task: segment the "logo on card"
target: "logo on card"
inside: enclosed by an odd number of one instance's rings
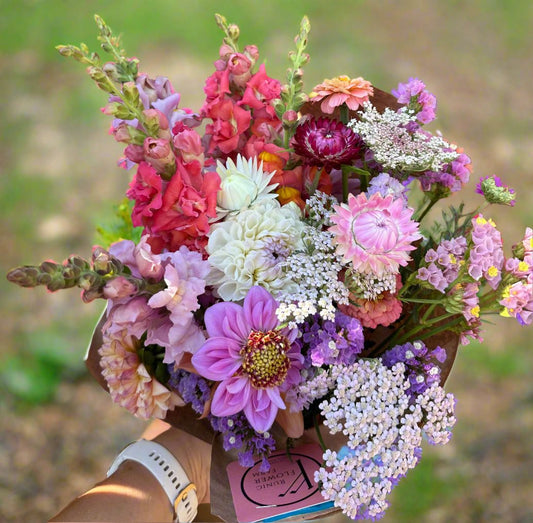
[[[313,479],[314,473],[321,465],[319,461],[308,455],[291,451],[289,460],[285,453],[268,459],[271,465],[269,472],[263,472],[259,471],[261,460],[245,472],[241,480],[241,491],[245,498],[256,506],[276,506],[281,507],[291,505],[305,500],[318,492],[318,487]]]

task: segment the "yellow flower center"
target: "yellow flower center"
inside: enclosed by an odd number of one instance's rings
[[[497,268],[494,266],[490,266],[488,270],[488,275],[491,277],[495,277],[497,276],[499,272]]]
[[[290,366],[290,361],[286,353],[290,348],[290,344],[286,337],[275,331],[252,331],[248,337],[247,344],[241,349],[240,354],[243,358],[242,367],[242,372],[247,374],[253,387],[258,388],[269,388],[281,385],[284,381]]]

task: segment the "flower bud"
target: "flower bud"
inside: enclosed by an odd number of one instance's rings
[[[173,131],[175,134],[173,141],[175,147],[183,159],[186,164],[194,160],[198,160],[202,166],[204,162],[204,149],[201,142],[201,139],[197,132],[187,127],[180,122],[174,127]]]
[[[259,57],[259,52],[257,46],[253,45],[247,45],[244,49],[243,53],[251,60],[252,64],[256,62]]]
[[[41,272],[53,275],[58,271],[59,267],[57,263],[50,260],[41,263],[40,268]]]
[[[39,275],[39,271],[37,267],[33,266],[25,266],[23,267],[18,267],[10,271],[7,275],[7,280],[12,283],[14,283],[22,287],[34,287],[39,285],[38,279]]]
[[[112,270],[113,266],[112,263],[113,259],[109,252],[101,247],[95,247],[92,254],[93,267],[94,271],[102,275],[109,274]]]
[[[239,27],[235,24],[230,24],[228,27],[228,33],[230,37],[233,41],[236,41],[239,37],[240,32]]]
[[[158,139],[147,137],[144,142],[143,149],[146,162],[150,164],[153,168],[165,178],[168,179],[175,173],[176,167],[175,156],[169,141],[164,139]]]
[[[124,153],[127,159],[135,163],[140,163],[145,159],[143,146],[139,145],[130,144],[125,148]]]
[[[119,83],[119,76],[116,63],[112,62],[108,62],[103,65],[102,69],[107,76],[113,81]]]
[[[123,276],[117,276],[106,283],[103,289],[103,294],[104,298],[109,299],[120,299],[128,297],[134,295],[137,291],[137,287],[133,283]]]
[[[219,55],[221,59],[226,63],[230,55],[234,53],[234,49],[229,45],[224,43],[225,44],[222,44],[219,50]]]
[[[287,111],[283,114],[282,119],[283,123],[290,124],[297,122],[298,118],[298,117],[297,113],[293,110],[288,110],[290,111]]]

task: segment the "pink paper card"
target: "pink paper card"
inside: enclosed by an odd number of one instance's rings
[[[332,503],[324,500],[317,485],[314,480],[314,472],[320,468],[322,461],[322,451],[319,445],[313,443],[304,445],[290,450],[290,455],[284,450],[274,452],[269,459],[271,466],[269,472],[260,472],[261,459],[251,467],[247,468],[243,467],[237,462],[230,463],[227,467],[228,476],[237,518],[239,523],[249,523],[265,521],[282,521],[304,519],[304,514],[308,517],[312,514],[326,510],[331,511]]]

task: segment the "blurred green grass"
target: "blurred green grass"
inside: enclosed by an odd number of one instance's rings
[[[96,226],[111,216],[112,206],[121,199],[129,176],[114,166],[122,150],[106,133],[108,122],[99,110],[106,100],[85,75],[82,66],[59,56],[54,45],[85,42],[93,49],[97,46],[93,13],[99,13],[115,31],[123,34],[124,48],[141,59],[141,66],[154,74],[168,75],[188,106],[199,107],[204,79],[211,72],[221,38],[212,14],[219,12],[241,27],[241,43],[256,43],[271,75],[282,80],[288,63],[286,57],[303,14],[309,15],[312,27],[309,49],[311,59],[304,76],[308,89],[323,78],[343,73],[353,76],[363,75],[387,91],[409,76],[420,76],[439,97],[439,128],[451,134],[473,158],[476,175],[497,173],[520,190],[516,209],[496,209],[497,223],[502,226],[508,246],[521,238],[524,225],[533,223],[533,196],[530,189],[533,172],[533,106],[530,94],[533,6],[529,0],[483,0],[439,2],[373,2],[366,0],[329,2],[243,1],[222,2],[213,0],[178,2],[173,0],[69,2],[65,0],[24,0],[3,2],[0,20],[0,88],[6,105],[0,123],[0,218],[5,225],[0,235],[2,246],[0,265],[3,273],[16,264],[37,263],[47,258],[62,259],[73,252],[89,256]],[[25,407],[53,400],[55,388],[62,379],[85,379],[82,357],[93,325],[101,309],[101,304],[82,305],[75,291],[66,296],[19,289],[0,280],[3,350],[0,356],[0,382]],[[519,383],[526,392],[532,361],[529,336],[516,326],[497,318],[485,345],[473,344],[460,350],[449,389],[471,400],[469,389],[497,387],[511,399]],[[434,506],[456,506],[471,475],[452,467],[448,458],[440,458],[442,449],[428,449],[420,464],[395,490],[390,521],[425,521]],[[473,426],[480,430],[483,422],[458,419],[458,438]]]

